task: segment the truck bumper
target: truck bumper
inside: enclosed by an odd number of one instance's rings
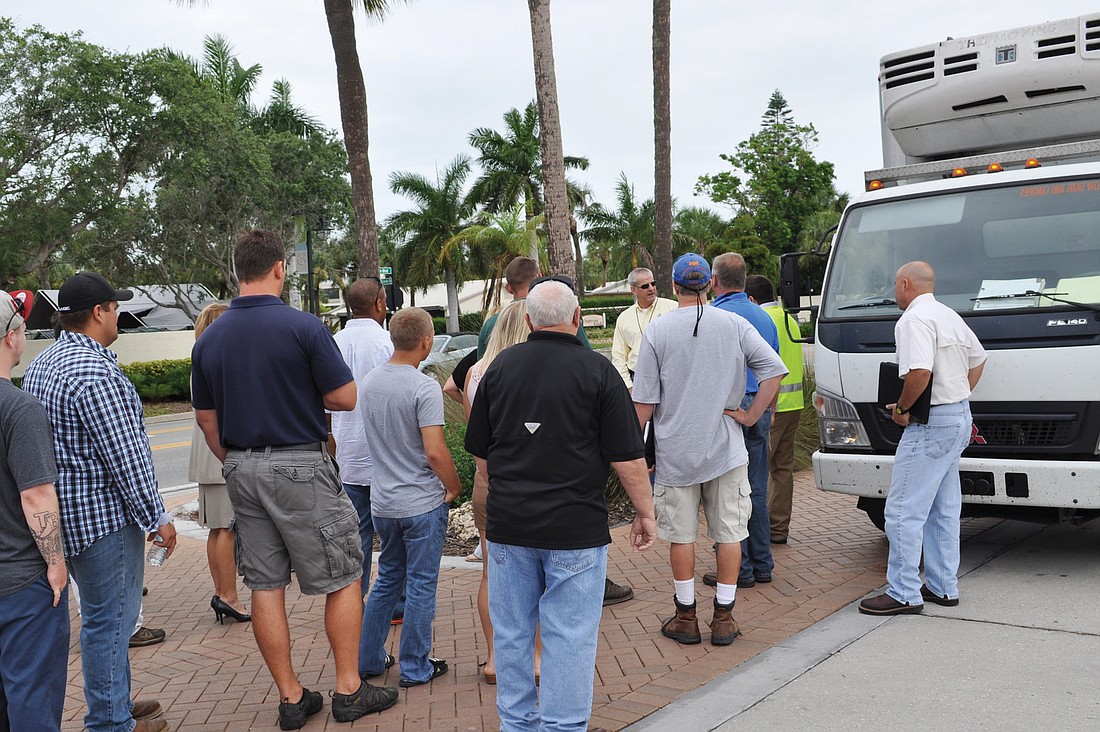
[[[963,480],[963,502],[1015,506],[1087,509],[1100,509],[1100,461],[995,460],[964,458],[960,460],[960,470]],[[819,451],[813,454],[813,465],[816,484],[821,490],[884,499],[889,491],[894,455],[874,455],[823,453]]]

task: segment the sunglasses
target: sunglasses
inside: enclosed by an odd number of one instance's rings
[[[16,317],[23,317],[25,321],[26,301],[26,296],[23,292],[16,295],[12,296],[11,300],[13,305],[13,312],[6,324],[4,330],[5,335],[10,331],[11,325]]]
[[[638,289],[647,290],[652,287],[655,287],[655,285],[652,281],[647,283],[634,285],[633,287],[637,287]]]

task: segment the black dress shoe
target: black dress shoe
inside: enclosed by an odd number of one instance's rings
[[[930,591],[926,585],[922,585],[921,590],[922,598],[927,602],[931,602],[935,604],[947,607],[953,607],[958,606],[960,601],[958,597],[954,598],[950,598],[938,595]]]
[[[912,605],[900,602],[885,593],[862,601],[859,606],[859,613],[882,616],[887,616],[903,614],[920,614],[923,609],[923,604]]]

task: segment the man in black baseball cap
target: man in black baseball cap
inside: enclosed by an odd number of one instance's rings
[[[58,311],[65,313],[69,313],[87,309],[111,301],[121,302],[133,299],[133,292],[129,290],[118,290],[112,287],[104,277],[95,272],[81,272],[70,277],[63,283],[58,296]]]

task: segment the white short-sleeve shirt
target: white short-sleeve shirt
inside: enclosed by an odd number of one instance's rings
[[[933,371],[931,403],[937,405],[958,403],[970,397],[968,374],[969,370],[983,363],[987,357],[986,352],[974,333],[954,310],[938,302],[930,292],[915,298],[905,310],[895,327],[896,354],[899,366],[899,375],[904,376],[912,369],[924,369]]]

